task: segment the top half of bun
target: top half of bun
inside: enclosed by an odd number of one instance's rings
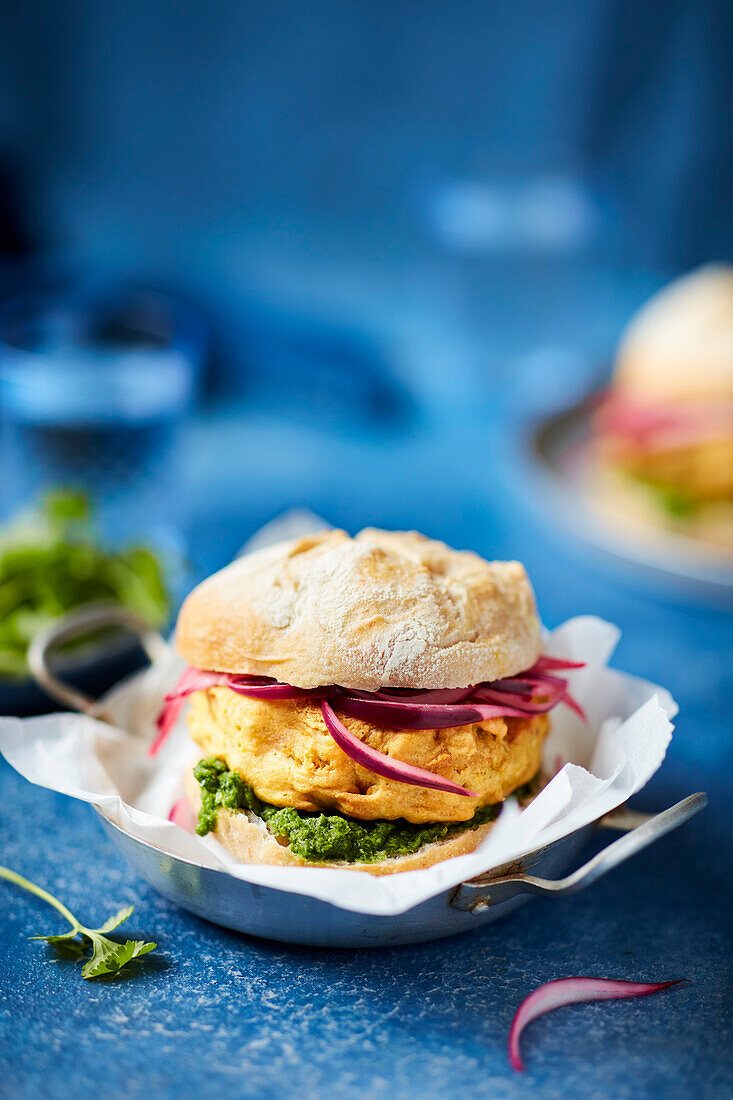
[[[515,562],[488,562],[471,552],[459,552],[419,534],[366,529],[353,538],[338,529],[278,544],[242,557],[198,586],[184,601],[177,627],[177,647],[192,666],[208,670],[264,675],[304,688],[334,684],[372,692],[382,686],[432,689],[458,687],[515,674],[533,665],[541,649],[540,628],[532,589],[522,564]]]
[[[665,287],[648,301],[629,324],[619,346],[614,387],[635,400],[659,402],[693,400],[733,400],[733,265],[712,264],[701,268]]]

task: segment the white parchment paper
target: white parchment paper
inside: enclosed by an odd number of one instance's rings
[[[588,667],[568,674],[572,690],[590,717],[586,726],[562,704],[552,712],[552,731],[545,746],[544,766],[554,777],[523,812],[510,798],[493,828],[477,851],[422,870],[380,877],[341,869],[294,868],[238,864],[212,837],[199,838],[166,820],[172,805],[183,793],[182,778],[193,752],[182,720],[154,761],[146,753],[153,734],[153,721],[164,693],[183,667],[175,655],[131,679],[111,696],[107,709],[116,725],[73,714],[56,714],[28,719],[0,718],[0,750],[13,767],[32,783],[96,804],[129,834],[196,863],[221,869],[250,882],[321,899],[341,908],[369,914],[390,915],[400,913],[458,883],[554,841],[614,809],[643,787],[661,764],[670,740],[676,703],[665,689],[606,667],[619,636],[617,628],[595,617],[572,619],[548,636],[545,653],[585,661]]]

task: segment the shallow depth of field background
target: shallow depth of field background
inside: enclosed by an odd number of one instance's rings
[[[150,533],[181,548],[196,574],[225,562],[260,523],[295,503],[353,529],[367,522],[413,527],[489,553],[518,553],[515,526],[530,523],[512,456],[527,423],[605,381],[620,328],[640,302],[664,280],[699,263],[731,256],[730,6],[722,2],[457,3],[291,2],[83,2],[4,5],[0,26],[0,295],[31,291],[123,295],[129,286],[169,292],[198,333],[190,367],[194,393],[176,399],[153,358],[145,370],[144,432],[102,379],[92,396],[81,392],[72,416],[121,430],[100,460],[95,441],[82,474],[102,500],[113,537]],[[2,508],[8,513],[55,471],[65,477],[63,460],[43,442],[6,453]],[[80,386],[67,356],[42,385],[53,411]],[[124,490],[103,471],[110,463],[130,470]]]
[[[698,790],[709,794],[706,811],[578,896],[532,902],[505,921],[448,941],[387,950],[325,951],[255,940],[206,923],[164,900],[110,846],[88,806],[30,785],[0,760],[0,858],[90,919],[134,901],[134,933],[160,945],[132,980],[91,986],[27,936],[55,929],[41,902],[14,891],[0,897],[6,944],[0,968],[0,1093],[20,1095],[184,1098],[275,1094],[362,1100],[473,1095],[483,1084],[496,1099],[521,1095],[683,1100],[731,1095],[730,913],[733,875],[730,707],[733,621],[716,592],[700,599],[677,577],[643,573],[589,545],[559,522],[547,488],[532,472],[527,440],[534,424],[607,383],[620,331],[640,304],[667,280],[709,260],[733,260],[732,4],[728,0],[39,0],[0,0],[0,522],[49,484],[82,484],[95,498],[101,535],[113,545],[144,541],[164,555],[176,603],[197,580],[228,562],[261,525],[297,505],[353,532],[366,525],[416,529],[487,556],[525,561],[547,627],[584,612],[604,616],[623,630],[614,665],[670,688],[681,708],[665,764],[631,806],[656,813]],[[533,1024],[525,1040],[526,1078],[510,1069],[505,1042],[515,1007],[539,983],[575,974],[646,980],[689,978],[690,984],[639,1002],[573,1007]]]

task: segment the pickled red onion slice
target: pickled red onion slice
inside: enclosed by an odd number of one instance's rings
[[[399,702],[420,704],[427,703],[433,705],[452,704],[461,702],[474,693],[473,685],[466,688],[455,689],[418,690],[406,689],[381,689],[375,692],[352,690],[347,691],[348,696],[370,700],[381,700],[389,702]]]
[[[451,728],[505,716],[526,717],[526,711],[510,707],[502,701],[501,705],[486,705],[480,702],[457,705],[432,705],[428,703],[417,703],[354,698],[348,693],[337,697],[332,701],[338,710],[358,719],[377,724],[382,723],[388,727],[399,729],[413,729],[418,730]]]
[[[228,678],[226,674],[207,672],[189,667],[183,673],[173,690],[164,697],[164,705],[157,717],[156,722],[158,733],[148,751],[150,756],[156,755],[177,721],[187,696],[195,691],[204,690],[210,687],[226,685]]]
[[[168,820],[188,832],[193,832],[196,824],[196,818],[190,803],[186,797],[181,797],[172,807],[168,816]]]
[[[267,683],[248,683],[244,677],[228,677],[226,685],[236,693],[254,698],[267,699],[294,699],[304,697],[321,697],[331,689],[326,688],[312,689],[300,689],[287,684],[281,683],[275,681]]]
[[[149,756],[156,755],[177,721],[187,696],[195,692],[217,686],[226,686],[237,693],[256,698],[271,699],[291,699],[306,696],[320,697],[325,689],[305,690],[262,677],[207,672],[189,667],[182,675],[174,689],[164,697],[165,703],[155,722],[159,733],[149,748]]]
[[[474,798],[478,796],[450,780],[426,770],[389,757],[367,745],[347,729],[345,725],[340,721],[327,701],[323,699],[321,703],[321,711],[328,731],[335,742],[352,760],[378,775],[404,783]]]
[[[568,670],[579,669],[585,667],[585,662],[577,662],[551,657],[543,654],[528,671],[528,673],[537,672],[545,672],[549,670]]]
[[[527,1025],[540,1016],[562,1006],[574,1003],[645,996],[679,984],[686,979],[652,983],[636,983],[628,981],[587,977],[571,977],[548,982],[537,988],[524,999],[514,1017],[510,1029],[508,1046],[510,1062],[516,1071],[525,1070],[520,1051],[520,1038]]]

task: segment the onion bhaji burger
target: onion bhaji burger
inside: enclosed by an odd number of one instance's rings
[[[594,419],[600,502],[632,520],[664,527],[733,550],[733,266],[709,265],[673,282],[651,298],[632,320],[620,342],[613,382]]]
[[[532,589],[521,563],[487,562],[472,552],[458,552],[418,534],[365,529],[353,539],[338,529],[278,544],[243,557],[205,581],[185,600],[177,625],[177,648],[189,665],[160,713],[155,751],[188,700],[188,727],[197,751],[186,789],[202,836],[210,832],[241,861],[303,866],[334,865],[382,874],[424,867],[478,847],[507,796],[525,789],[538,775],[552,707],[562,702],[579,710],[558,670],[580,666],[541,656],[541,633]]]

